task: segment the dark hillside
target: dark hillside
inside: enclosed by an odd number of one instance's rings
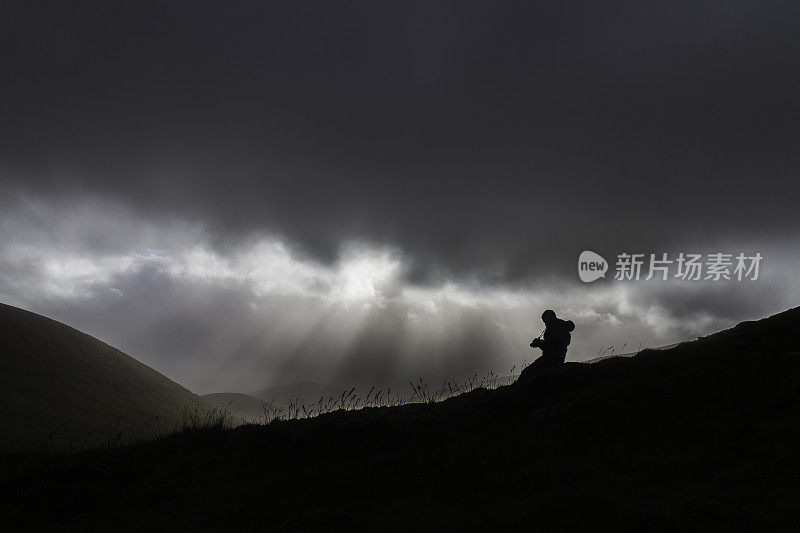
[[[800,308],[739,326],[668,350],[642,352],[633,358],[613,358],[589,365],[572,363],[542,374],[529,383],[473,392],[433,405],[412,405],[332,413],[315,418],[219,431],[194,431],[136,447],[45,457],[31,455],[2,458],[2,516],[31,525],[59,525],[77,529],[112,526],[116,529],[175,528],[198,530],[328,530],[349,527],[384,530],[485,529],[520,526],[530,529],[650,530],[655,529],[732,530],[792,529],[800,490],[800,429],[797,416],[800,400]]]
[[[185,421],[186,416],[204,418],[211,408],[196,395],[139,361],[91,336],[51,319],[11,306],[0,304],[0,446],[0,452],[33,450],[44,446],[57,449],[95,447],[117,438],[150,437],[159,431],[164,433]]]

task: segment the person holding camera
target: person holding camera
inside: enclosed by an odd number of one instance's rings
[[[575,328],[575,324],[570,320],[563,320],[557,317],[554,311],[548,309],[540,316],[545,325],[545,329],[542,334],[530,343],[531,348],[541,348],[542,355],[529,366],[523,370],[518,381],[522,380],[543,369],[563,364],[565,360],[568,346],[571,340],[571,333]]]

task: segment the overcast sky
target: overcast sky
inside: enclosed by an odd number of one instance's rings
[[[549,308],[577,323],[568,360],[589,359],[604,349],[669,344],[798,305],[800,120],[800,4],[790,1],[586,2],[128,2],[4,2],[0,18],[0,301],[54,317],[109,342],[198,393],[251,389],[309,379],[337,384],[405,383],[410,378],[445,379],[492,371],[502,374],[537,355],[527,345],[541,330],[540,312]],[[761,253],[758,280],[614,280],[615,258],[621,253]],[[577,258],[582,250],[596,251],[612,264],[606,278],[585,284],[578,279]]]

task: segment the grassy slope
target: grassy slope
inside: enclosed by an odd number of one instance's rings
[[[103,443],[116,430],[126,434],[151,432],[145,425],[153,425],[159,416],[168,427],[183,418],[184,408],[194,410],[197,404],[203,413],[209,408],[197,396],[144,364],[92,337],[58,322],[17,308],[0,304],[0,427],[2,431],[0,451],[23,450],[45,444],[57,447],[95,445]]]
[[[146,525],[211,530],[223,529],[326,530],[350,527],[386,530],[523,527],[530,529],[646,530],[676,528],[731,530],[773,530],[796,526],[796,502],[800,496],[800,460],[796,453],[800,435],[796,417],[800,403],[800,308],[748,324],[664,351],[646,351],[635,357],[610,359],[590,365],[571,363],[536,377],[530,382],[488,391],[480,390],[434,405],[413,405],[326,414],[315,419],[276,423],[266,428],[249,426],[232,430],[189,432],[143,446],[50,457],[27,456],[0,458],[0,517],[64,525],[76,529],[112,524],[117,529],[134,529]]]

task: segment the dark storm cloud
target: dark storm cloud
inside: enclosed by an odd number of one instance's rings
[[[316,257],[332,260],[340,241],[355,238],[401,246],[415,262],[409,274],[418,281],[437,279],[448,272],[476,275],[489,282],[523,280],[569,267],[580,249],[659,248],[701,238],[710,245],[728,236],[776,239],[797,231],[794,201],[798,124],[798,6],[789,2],[442,3],[427,2],[365,2],[217,3],[10,3],[3,8],[0,42],[3,58],[1,144],[5,190],[19,188],[58,199],[88,192],[112,196],[151,218],[166,213],[208,224],[222,246],[253,231],[284,234]]]
[[[668,344],[796,304],[797,194],[800,59],[800,7],[794,2],[238,2],[78,3],[4,2],[0,17],[0,299],[66,321],[127,351],[199,392],[257,389],[269,384],[310,379],[362,384],[398,382],[417,376],[446,379],[491,369],[501,373],[525,356],[542,308],[553,307],[579,324],[569,357],[584,360],[606,347]],[[575,275],[575,260],[587,248],[612,261],[619,252],[763,252],[763,279],[752,283],[615,283],[611,278],[582,286]]]

